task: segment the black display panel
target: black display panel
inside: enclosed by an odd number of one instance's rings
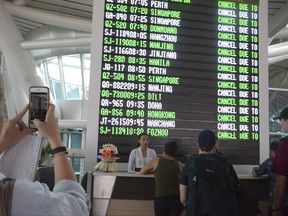
[[[102,57],[101,84],[99,118],[99,146],[105,143],[112,143],[118,146],[120,161],[127,162],[130,151],[137,146],[137,134],[144,132],[150,134],[150,145],[160,156],[164,142],[175,140],[179,146],[178,157],[184,161],[190,155],[197,152],[197,135],[203,129],[208,128],[214,130],[219,138],[221,151],[226,154],[233,164],[257,164],[259,160],[259,55],[259,0],[170,0],[164,1],[142,0],[105,0]]]

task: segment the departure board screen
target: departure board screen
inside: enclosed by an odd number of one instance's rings
[[[155,149],[161,156],[164,144],[172,139],[178,143],[178,155],[180,159],[197,152],[197,137],[200,131],[207,128],[214,130],[220,142],[220,150],[228,156],[234,164],[252,164],[258,163],[259,157],[259,18],[259,0],[165,0],[161,1],[147,0],[105,0],[104,15],[100,97],[99,118],[99,145],[110,142],[118,146],[121,160],[127,162],[130,151],[137,146],[138,135],[143,132],[150,135],[150,147]]]

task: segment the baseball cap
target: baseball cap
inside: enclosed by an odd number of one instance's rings
[[[279,120],[284,119],[288,119],[288,107],[286,107],[281,111],[279,116],[273,118],[274,120],[281,119]]]
[[[214,132],[212,130],[208,129],[205,129],[201,131],[198,137],[198,144],[201,149],[209,149],[215,145],[216,143],[216,136]]]

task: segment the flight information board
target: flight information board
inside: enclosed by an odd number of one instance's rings
[[[109,142],[116,144],[126,160],[131,149],[136,147],[138,133],[145,132],[149,134],[151,147],[156,149],[158,154],[162,154],[162,147],[165,142],[175,139],[179,146],[179,155],[189,155],[197,152],[197,134],[203,129],[208,128],[214,130],[219,138],[221,150],[231,158],[233,163],[246,164],[258,163],[259,157],[259,25],[259,0],[165,0],[161,1],[147,0],[105,0],[103,32],[101,83],[99,117],[99,145]]]

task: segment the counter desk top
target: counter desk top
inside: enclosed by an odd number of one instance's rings
[[[142,177],[146,178],[146,177],[150,178],[154,178],[154,174],[151,174],[143,175],[138,172],[108,172],[96,171],[92,174],[95,176],[111,176],[132,177]]]
[[[135,216],[139,215],[152,216],[154,215],[153,205],[154,201],[155,185],[154,176],[153,174],[143,175],[138,173],[126,172],[107,172],[97,171],[93,173],[93,188],[92,201],[93,205],[92,210],[92,215],[101,216]],[[251,175],[238,175],[240,181],[244,188],[256,197],[260,201],[268,201],[269,182],[267,176],[261,177],[254,177]]]
[[[154,174],[149,174],[143,175],[138,172],[107,172],[97,171],[92,174],[95,176],[112,176],[131,177],[135,177],[154,178]],[[238,178],[241,179],[256,179],[254,180],[268,179],[268,177],[267,175],[259,177],[255,177],[251,175],[243,174],[238,174]]]

